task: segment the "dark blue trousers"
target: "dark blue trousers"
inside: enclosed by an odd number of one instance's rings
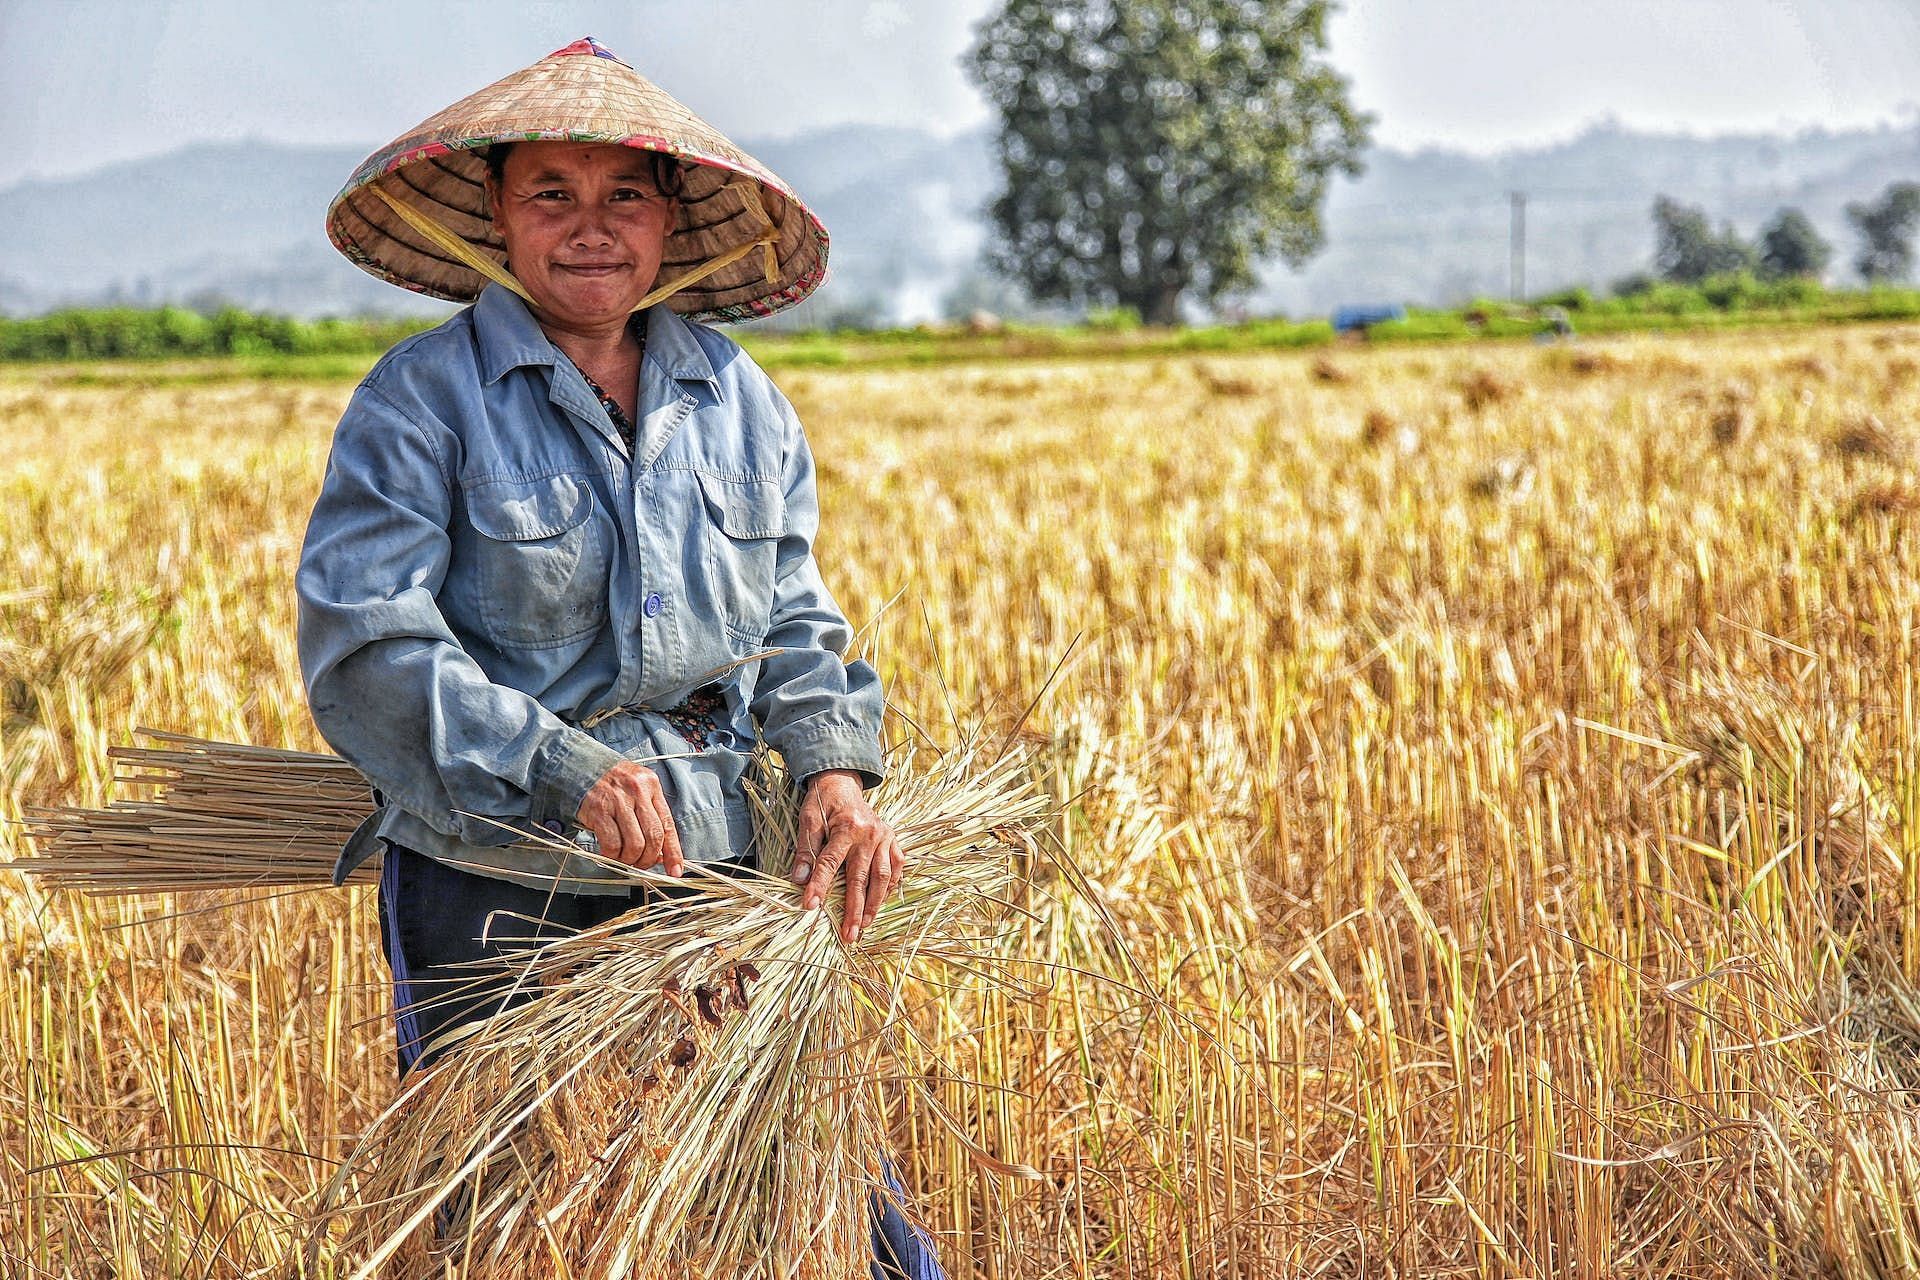
[[[642,886],[624,895],[553,894],[446,865],[406,847],[389,846],[377,897],[383,947],[393,978],[400,1076],[431,1062],[437,1055],[421,1048],[458,1023],[493,1014],[533,998],[538,988],[512,991],[513,975],[505,972],[497,981],[456,966],[524,947],[530,937],[551,938],[606,923],[663,891]],[[873,1280],[947,1280],[927,1235],[912,1225],[887,1198],[876,1194],[872,1199]],[[525,918],[500,921],[495,931],[510,938],[482,941],[488,916],[498,910]],[[883,1174],[894,1194],[904,1200],[906,1195],[890,1163],[883,1162]]]

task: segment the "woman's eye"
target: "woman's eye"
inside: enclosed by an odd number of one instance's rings
[[[628,200],[645,200],[649,198],[649,193],[637,189],[627,188],[620,188],[614,193],[615,199]]]
[[[556,189],[537,191],[534,195],[534,199],[546,199],[550,197],[557,199],[565,198],[566,192]]]

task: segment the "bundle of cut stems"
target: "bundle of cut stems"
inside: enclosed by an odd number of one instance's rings
[[[109,748],[116,765],[115,783],[149,791],[148,798],[116,802],[103,809],[64,807],[27,810],[27,829],[39,851],[8,864],[49,886],[109,894],[328,885],[337,854],[357,825],[373,811],[371,786],[350,764],[332,755],[232,744],[141,728],[135,733],[159,745]],[[357,883],[376,880],[379,872],[378,856],[350,878]]]
[[[112,782],[149,792],[145,799],[115,802],[103,810],[69,806],[28,809],[25,823],[39,853],[8,863],[49,887],[112,894],[281,887],[328,887],[340,848],[374,807],[372,786],[352,765],[334,755],[223,742],[141,727],[133,733],[158,745],[108,748],[117,769]],[[700,676],[702,682],[783,650],[768,648],[745,655]],[[351,883],[378,881],[381,859],[377,852],[347,877]]]
[[[373,1123],[320,1198],[308,1265],[342,1277],[437,1275],[450,1261],[473,1280],[531,1276],[867,1277],[872,1197],[889,1195],[882,1170],[891,1080],[918,1089],[901,1064],[912,1051],[903,1010],[908,972],[992,973],[1030,829],[1046,808],[1017,752],[986,761],[966,746],[921,769],[903,761],[871,799],[911,852],[907,879],[853,948],[839,942],[837,906],[802,911],[794,887],[778,874],[793,845],[798,795],[761,755],[754,773],[762,873],[688,872],[697,893],[655,901],[593,930],[526,946],[506,963],[534,998],[456,1030],[445,1057],[414,1075],[393,1105]],[[1033,1174],[972,1147],[981,1163],[1003,1174]],[[930,1093],[917,1100],[954,1127]],[[495,918],[496,935],[513,935],[514,922]],[[641,872],[647,883],[682,883]]]

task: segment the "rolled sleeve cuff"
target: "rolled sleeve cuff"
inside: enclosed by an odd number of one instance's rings
[[[831,769],[848,769],[859,773],[863,789],[872,789],[884,780],[886,773],[878,739],[869,729],[856,726],[819,726],[782,740],[777,745],[792,777],[801,782],[820,772]]]
[[[607,771],[625,759],[620,752],[583,732],[573,731],[561,736],[538,772],[533,798],[533,820],[571,822],[575,820],[584,797]]]

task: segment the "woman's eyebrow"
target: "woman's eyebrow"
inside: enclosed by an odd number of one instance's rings
[[[527,181],[534,184],[568,183],[572,180],[571,176],[556,171],[548,170],[530,176]],[[613,174],[613,180],[623,182],[651,181],[651,174],[645,168],[634,168]]]

